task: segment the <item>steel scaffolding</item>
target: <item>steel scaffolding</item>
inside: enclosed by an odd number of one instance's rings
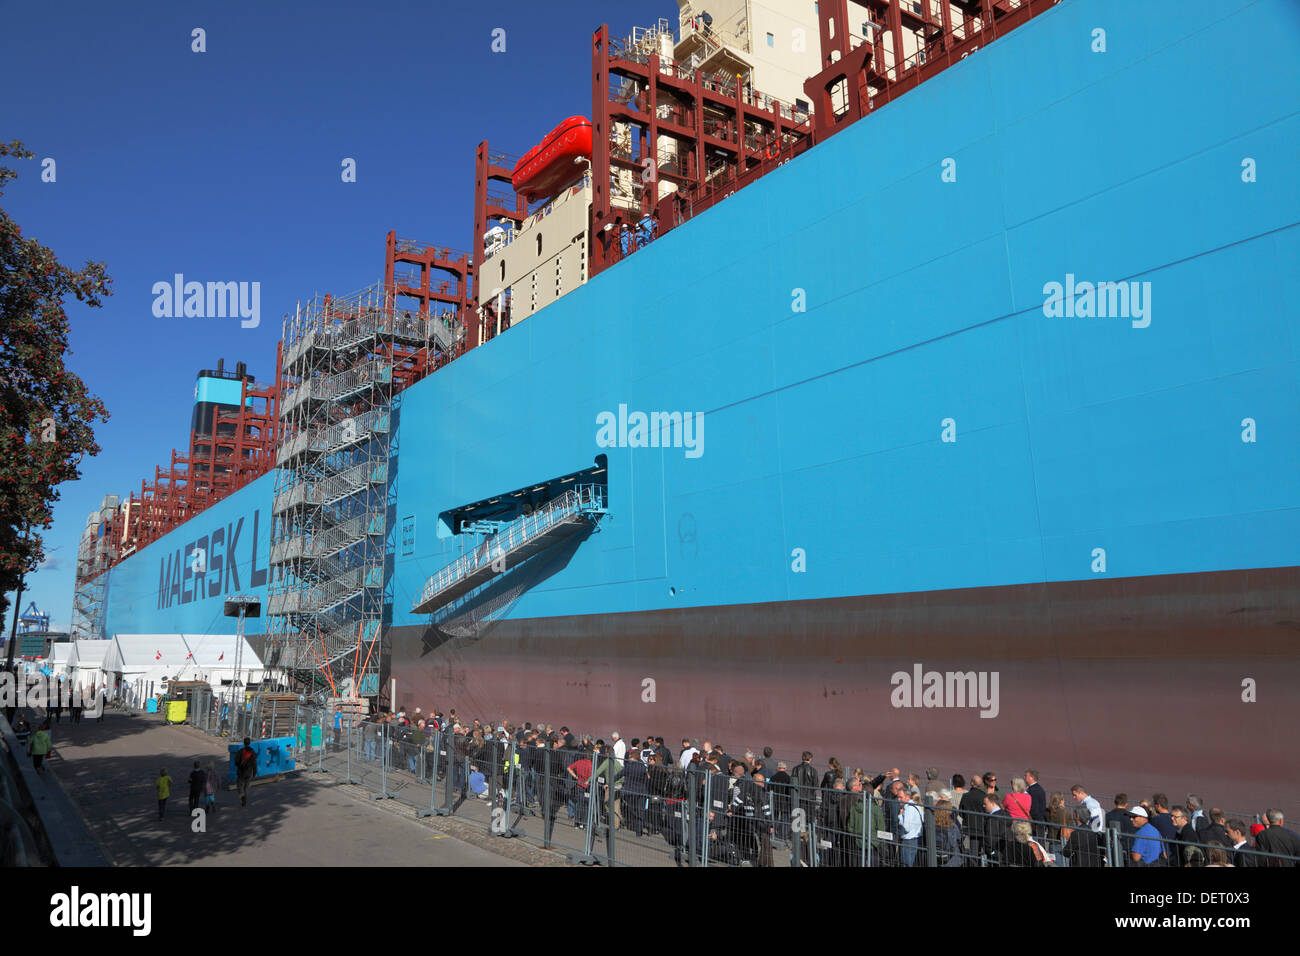
[[[119,495],[105,495],[99,508],[88,515],[78,548],[71,629],[72,636],[85,639],[104,638],[104,612],[109,571],[118,558],[123,523]]]
[[[285,317],[280,417],[268,599],[270,665],[290,668],[309,692],[348,698],[377,695],[383,613],[392,397],[441,343],[429,336],[434,324],[394,308],[394,293],[380,284],[345,297],[317,296]]]

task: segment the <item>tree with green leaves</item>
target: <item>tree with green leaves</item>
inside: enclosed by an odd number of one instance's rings
[[[91,307],[100,307],[102,297],[112,294],[104,263],[88,262],[80,272],[61,266],[53,252],[32,238],[24,238],[19,227],[0,206],[0,622],[10,601],[2,595],[17,588],[20,577],[35,570],[45,558],[42,531],[52,524],[52,504],[59,499],[58,485],[80,477],[78,466],[84,454],[98,455],[92,423],[109,418],[105,406],[65,364],[68,348],[69,323],[62,303],[69,294]],[[34,158],[17,140],[0,144],[0,157]],[[0,198],[6,183],[18,174],[0,163]]]

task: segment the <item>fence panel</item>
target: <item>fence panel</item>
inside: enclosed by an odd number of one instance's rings
[[[685,769],[589,749],[562,749],[490,735],[485,738],[360,719],[313,706],[280,702],[270,715],[270,724],[289,722],[283,708],[293,705],[297,768],[324,773],[365,788],[377,799],[399,799],[423,815],[453,815],[492,836],[518,839],[567,854],[571,860],[620,866],[905,867],[1298,866],[1300,859],[1263,852],[1248,838],[1239,846],[1175,840],[1141,841],[1130,828],[1092,831],[1086,810],[1054,803],[1056,820],[1018,820],[1001,810],[990,814],[950,805],[946,793],[910,800],[859,788],[853,773],[847,789],[799,785],[813,775],[796,773],[796,783],[761,783],[744,773],[732,776],[697,762]],[[228,697],[200,690],[192,696],[189,725],[215,737],[261,737],[265,716],[256,700],[231,708]],[[152,688],[138,684],[119,688],[113,706],[144,715]],[[1249,830],[1246,814],[1226,821],[1244,834]]]

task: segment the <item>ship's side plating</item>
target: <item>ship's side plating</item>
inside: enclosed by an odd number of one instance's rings
[[[1295,290],[1297,185],[1283,174],[1244,182],[1245,157],[1270,166],[1293,152],[1296,14],[1279,3],[1128,8],[1106,27],[1106,53],[1092,52],[1100,4],[1063,4],[692,221],[404,395],[400,433],[422,437],[400,466],[397,522],[414,526],[413,542],[395,558],[392,646],[399,701],[575,722],[605,730],[711,733],[738,744],[936,761],[952,768],[977,760],[1033,760],[1055,776],[1175,786],[1215,754],[1215,772],[1258,796],[1295,775],[1258,759],[1294,721],[1300,548],[1296,331],[1285,301]],[[437,619],[408,611],[427,577],[460,554],[460,542],[437,535],[442,510],[586,467],[607,454],[610,515],[590,537],[485,594],[483,609]],[[991,720],[976,708],[894,707],[892,676],[924,671],[999,672],[1000,710]],[[599,414],[641,411],[704,412],[702,450],[598,446]],[[1137,282],[1127,313],[1109,318],[1046,315],[1047,283]],[[1204,68],[1226,46],[1252,47],[1250,73],[1210,83]],[[1137,747],[1125,738],[1134,721],[1186,729]]]
[[[1296,644],[1300,622],[1300,382],[1293,308],[1300,252],[1298,183],[1285,170],[1300,136],[1293,100],[1300,15],[1285,1],[1179,4],[1063,3],[674,231],[400,395],[394,418],[387,667],[401,702],[640,734],[708,733],[728,744],[971,769],[1031,761],[1057,786],[1079,774],[1093,786],[1221,787],[1221,799],[1281,800],[1295,792],[1296,769],[1271,762],[1300,713]],[[428,578],[463,552],[442,519],[453,508],[590,468],[603,454],[609,514],[590,532],[537,557],[447,614],[410,611]],[[160,605],[161,559],[242,512],[269,511],[271,485],[265,477],[113,570],[109,631],[197,630],[216,596]],[[998,707],[936,707],[897,695],[893,675],[927,671],[998,674]],[[693,447],[628,447],[624,428],[600,435],[599,415],[704,413]],[[1138,283],[1125,316],[1049,316],[1048,283]],[[1235,74],[1211,70],[1228,48],[1252,52]]]

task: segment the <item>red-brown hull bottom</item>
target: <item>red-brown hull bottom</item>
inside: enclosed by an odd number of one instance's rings
[[[1177,803],[1191,790],[1225,809],[1255,813],[1273,803],[1296,815],[1300,773],[1293,738],[1300,721],[1300,567],[649,612],[506,621],[485,626],[476,639],[447,638],[428,628],[393,628],[390,665],[402,707],[454,709],[464,718],[541,720],[607,738],[616,729],[628,738],[660,734],[676,753],[682,735],[712,739],[733,753],[770,746],[787,760],[810,748],[820,768],[830,756],[870,769],[939,767],[943,775],[993,770],[1004,787],[1027,767],[1037,767],[1050,791],[1082,782],[1106,804],[1117,789],[1142,798],[1163,790]],[[921,664],[925,671],[997,671],[998,716],[982,719],[977,708],[900,708],[891,703],[891,675]],[[1246,680],[1254,681],[1254,703],[1243,700]]]

